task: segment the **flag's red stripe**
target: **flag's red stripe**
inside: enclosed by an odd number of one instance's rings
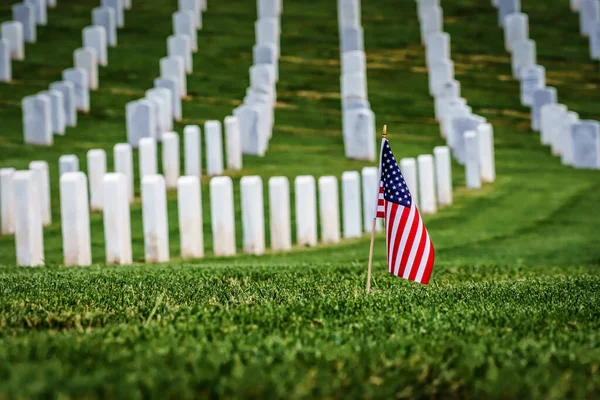
[[[407,267],[407,262],[413,247],[413,243],[415,239],[419,225],[420,221],[420,217],[418,212],[415,208],[415,216],[410,227],[403,227],[402,230],[406,229],[410,229],[410,231],[408,239],[402,255],[399,272],[397,276],[402,277]],[[408,266],[409,268],[412,266]]]
[[[430,250],[428,260],[421,281],[422,284],[426,284],[428,283],[433,269],[434,259],[434,255],[435,251],[430,239]]]
[[[424,255],[425,246],[428,238],[428,234],[426,230],[422,221],[419,222],[422,224],[422,233],[419,245],[415,259],[411,267],[410,273],[408,279],[414,281],[415,281],[422,259]]]
[[[392,259],[390,263],[390,273],[394,274],[396,262],[397,262],[397,258],[399,254],[399,249],[402,239],[402,235],[404,231],[402,228],[405,225],[410,213],[410,209],[403,206],[396,206],[401,208],[401,214],[395,218],[399,218],[399,222],[396,231],[393,245],[392,250],[393,248],[393,254]]]

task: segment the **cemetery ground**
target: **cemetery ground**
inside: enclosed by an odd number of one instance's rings
[[[169,193],[169,230],[173,260],[167,265],[144,265],[139,184],[131,215],[135,266],[59,267],[62,255],[58,191],[58,157],[63,154],[78,154],[82,171],[86,170],[85,152],[96,147],[105,149],[111,167],[113,144],[125,141],[125,103],[140,97],[158,74],[158,61],[165,53],[176,1],[138,0],[126,16],[126,27],[119,31],[119,46],[109,51],[109,66],[100,70],[100,90],[91,94],[91,112],[47,149],[22,144],[20,100],[59,79],[62,69],[69,67],[96,0],[63,1],[48,14],[48,27],[40,27],[38,44],[27,45],[25,62],[14,63],[15,83],[0,86],[0,165],[24,170],[31,160],[47,160],[51,169],[53,225],[44,230],[46,268],[16,268],[13,236],[0,238],[0,398],[53,397],[91,397],[359,398],[443,397],[448,398],[592,398],[600,395],[600,244],[599,227],[600,181],[598,172],[564,168],[529,128],[528,110],[519,105],[519,84],[510,78],[510,59],[503,46],[503,37],[490,1],[460,0],[444,3],[445,28],[452,36],[452,54],[463,92],[475,111],[492,122],[495,130],[497,181],[477,191],[466,191],[462,167],[453,163],[455,205],[424,219],[436,249],[436,264],[430,285],[422,286],[396,278],[387,273],[383,235],[377,236],[372,295],[364,296],[368,237],[334,246],[259,257],[207,258],[191,262],[179,261],[176,193]],[[280,71],[274,136],[265,158],[244,157],[244,169],[234,175],[236,214],[239,218],[239,176],[255,174],[263,176],[334,175],[370,164],[344,159],[340,128],[339,55],[335,1],[286,1],[283,6]],[[443,142],[433,116],[433,101],[429,95],[414,1],[377,0],[363,2],[362,13],[367,55],[370,100],[379,125],[388,124],[390,142],[398,158],[426,154]],[[209,1],[183,111],[184,119],[176,128],[228,116],[246,89],[254,39],[255,1]],[[559,90],[559,101],[578,111],[582,119],[596,118],[600,80],[598,65],[589,60],[587,41],[578,34],[577,18],[563,1],[552,5],[542,2],[523,2],[538,48],[538,59],[547,69],[547,81]],[[91,215],[93,261],[102,263],[105,255],[101,213]],[[207,177],[202,178],[205,245],[211,245]],[[10,20],[10,3],[1,3],[0,20]],[[238,218],[238,249],[241,254],[241,224]]]

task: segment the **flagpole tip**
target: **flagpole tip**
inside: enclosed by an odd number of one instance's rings
[[[384,125],[383,129],[382,138],[385,139],[387,138],[387,125]]]

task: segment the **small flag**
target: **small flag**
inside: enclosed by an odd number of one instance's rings
[[[424,284],[428,284],[434,263],[434,248],[420,215],[417,206],[413,201],[411,194],[394,157],[388,142],[384,137],[382,144],[380,159],[380,184],[377,204],[376,217],[385,219],[388,266],[389,272],[396,276]]]

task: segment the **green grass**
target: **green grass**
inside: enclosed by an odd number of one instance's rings
[[[49,11],[49,26],[39,29],[39,42],[26,48],[26,61],[13,64],[15,83],[0,86],[0,167],[26,168],[31,159],[50,162],[54,224],[45,230],[47,268],[15,268],[14,237],[0,236],[0,394],[0,398],[143,398],[434,398],[594,398],[600,396],[600,238],[598,234],[599,172],[563,168],[529,129],[528,110],[519,106],[518,83],[510,79],[510,64],[494,9],[486,1],[460,0],[444,3],[445,29],[450,33],[457,78],[473,110],[494,124],[498,181],[477,191],[465,191],[463,170],[454,164],[455,205],[425,219],[438,256],[430,285],[424,287],[389,276],[384,263],[384,237],[377,237],[372,296],[363,296],[368,238],[325,247],[257,257],[215,258],[210,253],[211,243],[207,179],[203,180],[206,259],[189,263],[176,259],[179,251],[175,193],[168,193],[172,264],[144,266],[140,201],[131,209],[135,266],[75,268],[58,267],[62,260],[58,190],[58,156],[77,153],[84,171],[86,150],[104,147],[112,166],[112,145],[125,140],[125,103],[142,96],[159,73],[158,60],[164,55],[176,1],[138,0],[126,15],[126,28],[119,31],[119,46],[109,52],[109,66],[100,70],[100,90],[91,94],[92,110],[50,148],[23,146],[20,100],[59,79],[62,69],[72,66],[72,51],[81,45],[80,30],[90,23],[95,0],[61,0],[58,8]],[[236,210],[239,216],[238,177],[254,173],[263,177],[337,174],[368,164],[344,159],[339,106],[339,51],[335,1],[286,1],[282,21],[280,76],[274,136],[265,158],[244,157],[244,170],[235,174]],[[362,3],[370,98],[379,129],[386,122],[397,157],[431,153],[434,146],[444,144],[434,121],[414,1],[373,0]],[[188,85],[183,125],[224,118],[243,97],[248,80],[256,12],[254,1],[210,1]],[[548,82],[558,88],[559,100],[585,118],[597,118],[599,66],[590,60],[586,40],[578,34],[577,14],[571,14],[567,3],[524,2],[540,63],[546,67]],[[93,262],[104,262],[104,242],[101,214],[92,214]],[[0,21],[10,20],[10,4],[0,4]],[[238,245],[241,249],[241,224],[238,219]]]

